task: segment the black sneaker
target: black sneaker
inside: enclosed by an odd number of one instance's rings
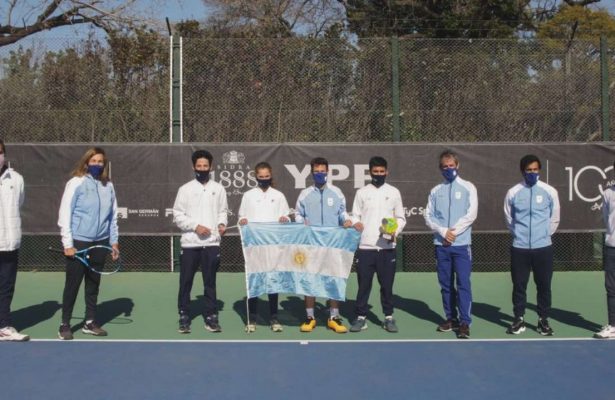
[[[384,322],[383,323],[383,329],[384,329],[388,332],[393,333],[397,333],[398,331],[395,321],[393,318],[385,318]]]
[[[59,339],[62,340],[73,340],[73,334],[71,330],[71,328],[69,324],[62,323],[59,328],[58,335]]]
[[[191,333],[191,327],[190,329],[191,321],[189,315],[185,314],[180,314],[178,332],[183,334],[187,334]]]
[[[517,317],[506,331],[509,334],[513,334],[517,335],[525,331],[526,328],[525,323],[523,317]]]
[[[461,323],[459,326],[457,334],[457,337],[460,339],[469,339],[470,337],[470,332],[469,325],[465,324],[466,323]]]
[[[93,321],[89,323],[85,323],[83,327],[82,328],[82,332],[86,334],[90,334],[94,336],[107,336],[108,332],[103,329],[94,321]]]
[[[553,336],[554,332],[552,328],[551,328],[549,324],[548,319],[544,318],[539,318],[537,325],[537,330],[540,335],[545,336]]]
[[[367,329],[368,326],[365,317],[359,317],[351,324],[350,331],[351,332],[360,332]]]
[[[216,315],[210,315],[212,316],[208,316],[205,320],[205,329],[211,332],[213,332],[217,333],[222,331],[221,327],[219,324],[218,319]]]
[[[450,319],[438,325],[437,330],[439,332],[448,332],[459,329],[459,321],[456,319]]]

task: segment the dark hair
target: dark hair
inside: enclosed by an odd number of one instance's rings
[[[321,157],[317,157],[313,159],[310,161],[311,171],[313,171],[315,165],[325,165],[328,172],[329,168],[329,164],[327,160],[325,158]]]
[[[455,162],[455,164],[459,165],[458,157],[456,153],[449,149],[445,149],[440,155],[438,159],[439,167],[441,167],[442,161],[444,159],[452,158]]]
[[[211,167],[213,161],[213,157],[211,153],[209,151],[205,150],[196,150],[192,155],[191,159],[192,159],[193,166],[195,166],[198,159],[203,158],[207,159]]]
[[[6,153],[6,150],[4,142],[1,138],[0,141],[0,147],[2,148],[2,152],[5,153]]]
[[[369,170],[370,170],[374,167],[384,167],[386,170],[388,166],[387,162],[383,157],[379,156],[373,156],[369,161]]]
[[[534,162],[538,162],[539,169],[541,169],[541,163],[538,157],[534,155],[530,154],[528,154],[521,158],[520,163],[520,171],[523,172],[525,171],[526,167],[530,164]]]
[[[271,173],[273,172],[272,168],[270,164],[266,162],[258,162],[254,168],[255,175],[258,171],[259,170],[264,169],[268,169],[270,172]]]

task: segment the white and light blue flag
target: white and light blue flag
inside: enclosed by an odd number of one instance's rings
[[[347,229],[340,227],[318,227],[295,223],[250,223],[240,227],[245,263],[247,289],[249,298],[269,293],[290,293],[341,300],[345,300],[346,282],[351,270],[354,254],[360,239],[360,233],[351,228]]]

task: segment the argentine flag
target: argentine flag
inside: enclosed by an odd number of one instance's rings
[[[247,292],[249,298],[268,293],[290,293],[341,300],[345,300],[346,283],[351,269],[354,253],[358,246],[361,234],[352,228],[311,226],[297,223],[250,223],[240,227],[245,263]]]

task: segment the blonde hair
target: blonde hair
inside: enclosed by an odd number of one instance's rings
[[[76,164],[74,168],[71,173],[71,176],[75,177],[79,177],[84,176],[88,173],[88,164],[90,159],[94,156],[100,154],[103,156],[104,166],[103,172],[101,174],[99,180],[105,185],[109,180],[109,171],[108,160],[105,153],[103,149],[98,147],[92,147],[87,150]]]

